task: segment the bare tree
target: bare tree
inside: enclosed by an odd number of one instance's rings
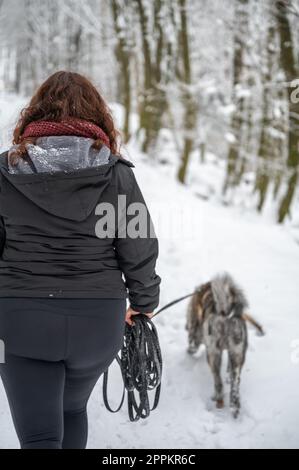
[[[165,54],[166,46],[166,42],[164,36],[163,22],[165,19],[163,12],[166,2],[165,0],[156,0],[154,3],[143,0],[134,0],[135,2],[140,24],[142,49],[143,55],[143,88],[141,96],[140,109],[140,129],[144,130],[145,134],[141,149],[145,152],[154,150],[161,126],[162,117],[167,105],[165,92],[162,85],[164,78],[161,66]],[[150,42],[151,34],[150,35],[151,22],[153,23],[154,41]],[[152,7],[153,11],[152,13],[153,21],[150,16]]]
[[[235,176],[237,162],[238,162],[240,147],[239,145],[241,141],[242,135],[243,118],[245,106],[245,101],[244,96],[237,96],[242,82],[242,75],[244,64],[245,45],[248,32],[248,0],[235,0],[234,42],[233,76],[233,100],[235,107],[235,109],[232,121],[233,142],[231,143],[227,159],[227,172],[223,192],[225,193],[229,187],[233,184]]]
[[[191,89],[192,79],[192,74],[190,54],[189,35],[187,9],[187,0],[179,0],[180,18],[180,33],[179,31],[180,57],[182,66],[178,76],[181,77],[181,86],[183,105],[185,110],[184,115],[184,140],[183,149],[181,157],[181,162],[178,173],[178,178],[181,183],[185,183],[186,174],[190,156],[193,148],[194,136],[194,132],[196,128],[198,111],[197,104]]]
[[[273,23],[269,25],[267,37],[266,59],[266,63],[263,68],[264,72],[262,70],[262,83],[264,87],[263,92],[261,134],[258,152],[258,166],[256,176],[255,189],[259,194],[258,210],[261,211],[264,205],[266,196],[271,178],[271,174],[270,165],[272,160],[275,156],[275,140],[272,135],[273,119],[273,100],[276,96],[273,96],[273,91],[271,87],[272,79],[274,71],[274,64],[276,57],[275,41],[276,31],[275,25]]]
[[[124,105],[125,112],[125,116],[123,128],[124,138],[125,142],[128,142],[130,135],[130,121],[132,100],[131,93],[131,73],[130,66],[132,54],[127,32],[127,24],[125,20],[124,13],[125,9],[129,9],[130,5],[127,1],[119,0],[111,0],[111,6],[117,43],[115,49],[115,55],[119,65],[119,70],[118,77],[120,102]]]
[[[285,74],[286,79],[288,83],[287,89],[288,93],[289,111],[288,153],[287,165],[290,172],[286,192],[281,201],[279,209],[278,219],[279,223],[283,222],[285,218],[290,212],[291,205],[293,200],[298,180],[299,154],[299,103],[292,96],[294,90],[292,86],[292,81],[299,78],[299,66],[296,57],[295,49],[288,14],[288,9],[291,4],[289,0],[276,1],[276,16],[281,47],[280,60],[281,66]]]

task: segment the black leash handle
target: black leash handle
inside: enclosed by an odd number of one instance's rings
[[[134,318],[134,325],[130,327],[127,323],[125,327],[124,343],[121,352],[121,356],[116,355],[116,359],[120,367],[124,384],[123,394],[120,405],[114,410],[110,405],[108,399],[108,369],[104,372],[103,389],[103,397],[105,406],[107,410],[113,413],[119,412],[123,405],[126,394],[127,392],[128,409],[130,421],[135,422],[141,419],[147,418],[150,414],[158,405],[161,389],[162,365],[162,356],[160,348],[158,334],[155,326],[149,318],[145,315],[139,315]],[[148,392],[155,390],[154,402],[152,408],[150,406]]]
[[[125,329],[124,344],[121,351],[121,358],[117,354],[116,359],[120,367],[124,384],[122,397],[120,404],[116,409],[112,409],[108,400],[108,370],[104,372],[103,389],[103,398],[106,409],[112,413],[116,413],[121,410],[127,393],[129,419],[132,422],[147,418],[153,410],[157,408],[159,402],[161,390],[162,362],[162,358],[157,331],[155,326],[149,318],[145,315],[137,315],[134,319],[134,325],[130,326],[126,323]],[[161,313],[161,312],[194,295],[196,291],[172,301],[157,311],[152,318]],[[154,401],[152,408],[150,407],[148,391],[156,389]],[[137,403],[135,392],[139,395],[139,404]]]

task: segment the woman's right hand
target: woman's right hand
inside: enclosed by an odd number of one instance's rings
[[[140,314],[141,313],[134,310],[130,307],[129,307],[126,313],[126,322],[131,326],[135,325],[132,317],[133,317]],[[152,318],[153,314],[154,313],[146,313],[145,315],[150,318]]]

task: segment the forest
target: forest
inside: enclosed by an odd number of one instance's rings
[[[42,82],[59,70],[78,72],[90,78],[108,104],[118,129],[121,155],[134,163],[128,171],[135,177],[150,211],[159,245],[157,272],[162,280],[158,310],[163,312],[154,318],[163,357],[163,372],[160,404],[148,419],[133,423],[129,420],[127,402],[119,413],[111,414],[105,410],[101,378],[96,385],[89,400],[89,449],[102,449],[113,458],[111,450],[162,449],[199,449],[298,449],[299,327],[298,304],[299,249],[299,0],[0,0],[0,162],[10,148],[18,117]],[[248,323],[248,349],[241,379],[241,413],[235,420],[230,409],[230,384],[224,381],[224,409],[217,408],[212,398],[213,380],[203,344],[195,355],[187,354],[188,334],[186,326],[192,293],[225,271],[230,274],[248,298],[248,313],[263,329],[265,336],[257,335],[254,327]],[[34,224],[17,215],[11,224],[7,216],[12,209],[27,217],[20,204],[6,202],[5,169],[1,168],[1,208],[0,219],[5,249],[0,257],[0,270],[6,274],[8,259],[24,260],[24,267],[13,267],[19,286],[28,290],[51,277],[52,267],[69,265],[70,252],[76,254],[69,273],[54,282],[69,281],[77,274],[82,256],[78,248],[83,231],[78,220],[78,231],[62,238],[57,227],[69,227],[63,216],[52,226],[36,221],[41,234],[51,237],[51,242],[37,242],[34,234],[26,246]],[[38,330],[30,327],[27,344],[37,341],[45,349],[58,335],[49,334],[42,299],[30,312],[25,302],[5,313],[10,301],[4,292],[0,304],[0,364],[4,347],[1,336],[10,321],[14,344],[19,347],[15,332],[25,331],[36,309]],[[0,449],[15,449],[19,445],[5,389],[0,379]],[[109,403],[116,410],[122,393],[122,375],[115,360],[109,368]],[[22,370],[21,395],[25,393],[29,402],[39,403],[41,394],[38,385],[28,395],[24,391],[28,376]],[[44,247],[53,248],[52,262],[45,268],[35,261]],[[98,263],[100,257],[110,273],[115,265],[100,248],[89,256]],[[62,193],[60,210],[67,216],[67,200]],[[223,376],[231,363],[225,353],[222,362]],[[86,241],[86,251],[96,246],[91,235]],[[94,343],[82,329],[86,348]],[[66,164],[63,143],[58,154]],[[70,167],[76,171],[76,159],[69,158]],[[13,248],[17,236],[20,240],[20,249]],[[43,413],[33,412],[32,422]],[[25,272],[28,282],[20,283]],[[33,277],[34,269],[43,274]],[[84,161],[84,152],[76,152]],[[107,202],[100,194],[98,202]],[[52,164],[52,153],[46,163]],[[53,177],[51,170],[44,178]]]
[[[293,219],[298,201],[299,137],[299,0],[85,0],[81,2],[73,0],[0,0],[0,92],[13,93],[29,96],[48,75],[57,70],[64,69],[79,71],[92,79],[109,101],[122,105],[122,118],[119,124],[123,144],[133,141],[153,164],[168,166],[170,174],[182,184],[191,186],[199,197],[206,199],[215,198],[225,205],[244,204],[261,213],[268,209],[278,224]],[[218,177],[202,178],[209,170]]]

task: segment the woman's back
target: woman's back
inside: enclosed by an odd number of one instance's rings
[[[1,156],[1,178],[0,211],[6,230],[6,240],[0,264],[0,296],[35,297],[68,297],[123,298],[127,295],[121,272],[126,272],[126,258],[115,236],[98,237],[96,226],[100,219],[97,208],[99,204],[110,204],[117,209],[118,195],[128,196],[135,182],[131,162],[115,156],[104,146],[100,151],[90,150],[90,139],[73,136],[67,137],[43,137],[28,149],[28,159],[21,165],[10,167],[6,153]],[[135,198],[129,203],[145,203],[136,185]],[[151,242],[153,253],[157,250],[156,239],[152,238]],[[131,240],[132,245],[138,244],[142,251],[142,240]],[[142,283],[144,272],[140,272],[138,281]],[[146,240],[147,254],[150,241]],[[122,258],[122,267],[118,264]],[[150,279],[143,279],[147,284]],[[153,294],[158,286],[157,281]]]

